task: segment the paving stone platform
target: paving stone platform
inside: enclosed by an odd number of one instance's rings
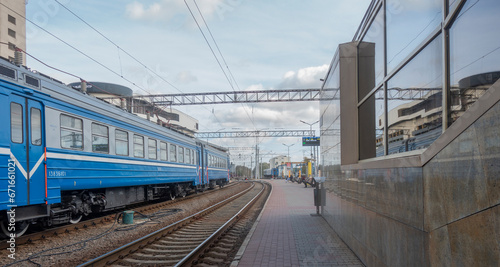
[[[304,188],[304,184],[288,183],[284,180],[268,180],[273,186],[273,191],[264,209],[239,252],[232,266],[250,267],[259,266],[358,266],[364,266],[352,251],[348,248],[321,216],[311,216],[316,214],[313,198],[313,187]]]

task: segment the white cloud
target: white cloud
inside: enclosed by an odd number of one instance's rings
[[[176,76],[176,82],[180,83],[181,84],[187,84],[189,83],[198,81],[197,77],[194,75],[189,71],[181,71],[183,72],[179,72]]]
[[[322,83],[320,79],[324,78],[329,67],[329,65],[325,64],[320,66],[303,68],[296,71],[290,71],[286,72],[281,83],[280,82],[279,88],[320,88]]]
[[[187,15],[189,12],[183,0],[161,0],[148,5],[135,1],[126,6],[126,16],[135,20],[148,20],[157,21],[161,20],[163,21],[172,19],[177,15]],[[211,19],[215,13],[220,12],[220,8],[224,5],[223,0],[205,0],[196,2],[205,19]],[[195,16],[199,14],[196,7],[192,1],[187,1],[190,7]]]

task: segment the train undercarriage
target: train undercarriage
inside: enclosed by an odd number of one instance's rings
[[[71,191],[66,191],[62,192],[61,203],[49,205],[38,205],[17,207],[3,212],[0,216],[1,221],[0,226],[1,234],[7,237],[18,237],[25,234],[30,225],[36,224],[44,228],[69,223],[76,224],[84,217],[89,215],[123,208],[128,205],[159,200],[172,200],[178,197],[184,197],[188,194],[214,188],[217,186],[222,187],[228,182],[224,179],[212,180],[209,184],[196,186],[192,186],[192,183],[163,184],[142,186],[122,187],[89,190]]]

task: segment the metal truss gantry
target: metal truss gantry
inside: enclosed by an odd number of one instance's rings
[[[332,94],[326,94],[323,92],[337,91],[337,89],[288,89],[286,90],[264,90],[242,91],[213,92],[197,93],[164,94],[152,95],[136,95],[129,97],[111,97],[101,98],[104,100],[117,100],[119,99],[144,101],[151,104],[159,106],[197,105],[206,104],[250,103],[265,102],[281,102],[304,101],[310,101],[329,100],[333,99]]]
[[[196,137],[201,139],[214,138],[233,138],[254,137],[293,137],[314,136],[316,131],[312,130],[284,130],[266,131],[260,130],[258,131],[238,131],[216,132],[201,132],[195,133]]]
[[[122,96],[118,97],[103,97],[102,100],[111,101],[126,100],[129,105],[133,107],[140,106],[154,106],[161,107],[187,105],[222,104],[247,103],[284,102],[311,101],[326,101],[340,99],[339,88],[330,88],[328,89],[291,89],[269,90],[236,91],[218,92],[189,93],[171,94],[143,95],[137,95],[126,97]],[[442,88],[398,88],[396,87],[387,89],[387,94],[388,100],[425,100],[432,94],[440,92]],[[375,97],[378,101],[384,99],[382,90],[380,93],[375,93]]]

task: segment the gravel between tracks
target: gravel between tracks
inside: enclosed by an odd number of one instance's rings
[[[10,252],[6,250],[0,251],[0,264],[14,266],[75,266],[105,253],[141,237],[199,211],[224,199],[242,190],[242,187],[246,187],[249,185],[245,183],[219,191],[222,193],[204,196],[190,200],[180,202],[169,208],[181,209],[180,211],[171,215],[164,217],[159,221],[148,221],[133,229],[123,231],[125,225],[110,223],[86,229],[82,231],[78,231],[64,234],[42,241],[37,241],[31,244],[24,245],[16,249],[15,257],[17,262],[8,258]],[[104,233],[110,233],[102,237],[94,240],[90,240]],[[47,249],[61,247],[60,249],[43,252]],[[50,255],[42,257],[34,257],[43,251],[42,255]],[[134,219],[137,225],[142,222],[138,219]],[[31,261],[24,260],[31,256]],[[90,241],[82,243],[85,239]],[[121,228],[122,231],[115,231]],[[72,245],[79,242],[81,242],[77,245]]]

